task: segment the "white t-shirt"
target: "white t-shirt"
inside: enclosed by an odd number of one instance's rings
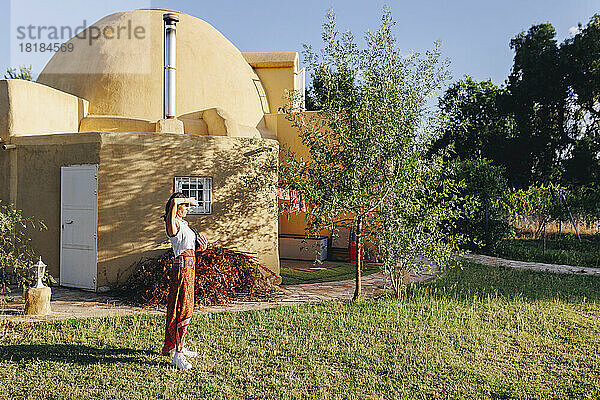
[[[185,250],[190,249],[195,250],[195,242],[196,236],[194,232],[188,225],[187,221],[183,220],[179,220],[179,229],[176,235],[168,238],[170,239],[175,257],[181,255]]]

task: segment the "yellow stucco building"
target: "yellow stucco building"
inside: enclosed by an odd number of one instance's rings
[[[164,204],[173,190],[181,190],[198,198],[201,204],[187,219],[213,242],[256,253],[261,263],[279,274],[278,233],[304,233],[304,219],[278,221],[275,191],[266,195],[247,185],[245,177],[256,173],[276,185],[278,171],[257,168],[284,143],[300,150],[296,131],[278,110],[284,103],[286,90],[304,90],[303,71],[299,70],[297,53],[242,53],[218,31],[204,21],[186,14],[163,10],[152,9],[120,12],[108,16],[86,29],[105,33],[92,40],[75,37],[70,40],[72,51],[59,51],[53,56],[35,82],[19,80],[0,80],[0,138],[4,150],[0,151],[0,201],[13,204],[27,215],[43,220],[49,229],[31,234],[34,246],[62,285],[97,290],[113,286],[128,277],[133,263],[145,256],[152,256],[168,247],[162,219]],[[179,123],[164,119],[164,30],[163,15],[167,12],[177,15],[176,118]],[[130,37],[114,38],[121,26],[143,27],[143,42]]]

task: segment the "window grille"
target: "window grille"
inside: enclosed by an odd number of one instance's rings
[[[188,214],[211,214],[212,210],[212,177],[174,177],[174,190],[181,192],[188,197],[194,198],[198,201],[199,205],[190,207]]]

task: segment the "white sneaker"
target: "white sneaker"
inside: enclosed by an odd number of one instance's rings
[[[198,352],[189,350],[185,347],[183,347],[181,353],[187,358],[192,358],[197,357],[197,353]],[[169,351],[170,356],[173,357],[174,357],[175,351],[175,349],[173,349]]]
[[[179,370],[188,370],[192,368],[192,366],[187,360],[184,354],[179,352],[175,352],[173,357],[172,364],[173,366]]]

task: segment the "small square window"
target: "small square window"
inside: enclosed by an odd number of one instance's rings
[[[202,215],[211,214],[212,210],[212,177],[174,177],[174,192],[181,192],[188,197],[195,198],[199,204],[197,207],[190,207],[188,214],[198,214]]]

